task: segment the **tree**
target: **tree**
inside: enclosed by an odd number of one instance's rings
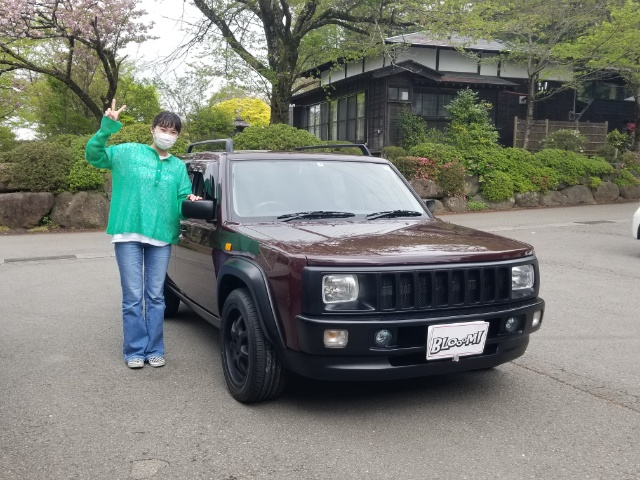
[[[0,23],[0,72],[29,71],[53,78],[67,86],[86,106],[97,121],[101,119],[106,106],[110,104],[116,93],[123,58],[119,55],[119,51],[130,42],[141,43],[148,38],[147,31],[151,27],[138,20],[146,12],[136,8],[139,0],[106,0],[99,2],[92,0],[0,0],[0,9],[2,16]],[[99,102],[95,100],[86,81],[86,72],[97,72],[104,78],[105,86],[99,97]]]
[[[349,32],[358,38],[353,51],[365,52],[372,42],[378,44],[391,27],[414,25],[413,16],[408,15],[409,8],[392,0],[352,0],[320,2],[316,0],[282,0],[275,2],[264,0],[193,0],[196,6],[206,18],[196,39],[205,38],[212,26],[239,58],[270,83],[271,123],[288,123],[290,101],[293,93],[303,86],[298,83],[304,70],[318,65],[317,59],[339,58],[346,53],[342,40],[346,40]],[[333,45],[326,42],[329,33],[334,33],[338,43]],[[264,50],[260,50],[256,45],[265,45]]]
[[[474,36],[498,39],[505,44],[505,57],[509,62],[525,66],[527,73],[527,109],[524,148],[528,146],[531,124],[534,113],[534,105],[540,93],[538,85],[545,71],[550,71],[557,67],[563,58],[555,54],[560,45],[571,41],[595,24],[604,13],[603,3],[598,0],[585,0],[577,3],[572,0],[559,0],[555,2],[546,2],[542,0],[521,0],[515,3],[508,0],[495,0],[473,5],[474,14],[483,20]]]
[[[571,43],[558,48],[557,53],[581,67],[583,76],[590,76],[594,73],[603,73],[616,74],[622,77],[632,92],[636,103],[636,125],[640,125],[640,38],[638,34],[640,30],[640,0],[624,0],[624,3],[611,5],[609,14],[604,16],[594,27],[583,33]],[[634,149],[640,152],[640,129],[636,128],[634,143]]]
[[[39,78],[25,90],[25,105],[20,112],[21,116],[37,125],[37,130],[41,136],[47,137],[65,134],[87,134],[95,132],[96,120],[91,110],[63,83],[53,77],[45,76]],[[120,121],[126,125],[137,122],[141,122],[149,124],[160,109],[157,92],[155,86],[146,81],[137,81],[128,71],[120,75],[117,93],[118,104],[127,104],[127,110],[121,114]],[[87,86],[93,98],[98,98],[98,91],[106,83],[97,79]]]
[[[263,101],[256,98],[244,97],[246,98],[236,98],[227,100],[217,104],[212,108],[227,112],[234,120],[239,117],[248,123],[252,126],[265,125],[269,125],[270,115],[270,107]]]

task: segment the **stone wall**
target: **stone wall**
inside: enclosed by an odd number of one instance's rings
[[[110,186],[106,187],[104,192],[81,192],[75,193],[65,192],[55,195],[51,193],[13,192],[4,187],[0,177],[0,227],[12,229],[32,229],[42,224],[44,219],[48,219],[50,223],[59,227],[71,229],[97,229],[106,228],[109,210]],[[603,182],[596,188],[591,188],[584,185],[575,185],[545,194],[530,192],[520,194],[501,202],[490,202],[479,194],[478,177],[467,177],[465,184],[465,197],[445,197],[439,185],[433,181],[416,180],[411,183],[421,198],[430,198],[435,200],[435,213],[460,212],[467,212],[467,198],[484,203],[492,210],[506,210],[514,208],[528,208],[607,203],[640,199],[640,186],[628,187],[619,187],[611,182]]]

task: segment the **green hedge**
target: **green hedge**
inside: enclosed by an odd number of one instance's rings
[[[255,126],[249,127],[234,137],[234,148],[240,150],[265,150],[290,151],[300,146],[308,146],[324,144],[318,137],[304,130],[299,129],[283,124],[274,124],[265,126]]]
[[[500,171],[496,171],[492,177],[487,179],[481,184],[480,191],[484,198],[493,202],[497,202],[509,199],[514,195],[515,191],[514,183],[511,178],[507,173]]]
[[[543,165],[552,169],[557,173],[559,184],[574,185],[579,184],[584,177],[601,177],[605,175],[614,173],[613,167],[604,159],[600,157],[595,157],[589,158],[583,155],[573,152],[556,149],[546,149],[534,154],[535,159]]]
[[[8,153],[14,163],[10,185],[14,188],[25,191],[42,192],[60,192],[67,189],[70,170],[73,163],[73,151],[68,147],[50,142],[38,141],[22,144]]]

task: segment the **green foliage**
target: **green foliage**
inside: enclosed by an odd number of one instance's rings
[[[0,125],[0,152],[7,152],[18,146],[18,142],[15,135],[12,130],[8,127]]]
[[[640,176],[640,154],[635,152],[628,151],[624,153],[621,157],[621,162],[625,169],[629,170],[632,173],[637,176]]]
[[[230,112],[223,109],[214,108],[207,106],[197,110],[188,117],[188,132],[193,141],[200,141],[213,139],[226,138],[230,137],[235,133],[235,129],[233,125],[234,116]]]
[[[499,202],[511,198],[514,194],[514,184],[510,177],[507,173],[500,171],[496,171],[492,177],[485,180],[480,187],[480,193],[488,200],[494,202]]]
[[[469,200],[467,203],[467,209],[470,211],[483,211],[488,209],[489,208],[487,204],[483,202],[479,201]]]
[[[414,180],[416,178],[417,162],[416,164],[417,157],[408,157],[398,157],[394,159],[389,159],[393,164],[408,181]]]
[[[628,135],[616,129],[608,133],[607,138],[607,145],[618,149],[621,153],[626,150],[630,148],[632,142],[632,138]]]
[[[579,184],[581,179],[585,177],[595,176],[600,177],[604,175],[613,173],[614,169],[606,160],[600,157],[587,158],[586,156],[573,152],[555,149],[545,149],[533,155],[543,165],[552,168],[558,173],[558,182],[568,185],[574,185]]]
[[[69,87],[62,82],[52,77],[47,76],[34,83],[28,90],[30,103],[29,109],[33,116],[33,120],[37,123],[39,132],[46,137],[68,134],[87,134],[96,130],[96,118],[89,108],[85,105]]]
[[[490,119],[489,112],[493,106],[488,102],[479,100],[477,93],[469,89],[465,89],[458,92],[455,99],[445,108],[451,113],[451,123],[446,135],[448,143],[461,149],[469,146],[480,147],[493,147],[497,146],[498,134]]]
[[[465,169],[462,163],[458,161],[454,161],[452,162],[448,162],[440,166],[437,173],[437,182],[441,187],[445,196],[462,196],[464,193],[465,181],[464,183],[465,173]]]
[[[621,169],[616,171],[614,182],[616,184],[619,186],[635,186],[640,184],[640,180],[630,171],[626,169]]]
[[[274,124],[266,126],[254,126],[246,128],[243,132],[238,134],[234,139],[234,147],[239,150],[293,150],[299,146],[309,146],[323,144],[316,136],[304,130],[299,129],[283,124]]]
[[[400,157],[404,157],[408,155],[408,152],[404,148],[397,146],[387,146],[382,149],[382,157],[392,162],[392,163]]]
[[[587,186],[588,186],[591,188],[597,189],[603,182],[599,177],[589,177],[589,181]]]
[[[69,143],[69,147],[72,153],[73,161],[68,178],[69,188],[71,192],[82,191],[101,190],[104,184],[104,176],[108,170],[95,168],[85,160],[85,154],[86,146],[92,135],[86,135],[84,136],[75,136]]]
[[[552,169],[543,165],[537,160],[535,156],[526,150],[519,148],[505,148],[493,157],[493,165],[496,170],[508,174],[514,184],[514,193],[533,192],[546,192],[556,187],[559,181],[557,173]]]
[[[404,109],[399,112],[400,143],[403,148],[408,149],[425,141],[426,141],[427,124],[425,120],[421,117],[412,113],[409,109]]]
[[[10,152],[14,165],[12,172],[11,187],[25,191],[44,192],[59,192],[68,189],[68,178],[73,159],[73,155],[70,148],[60,145],[40,141],[22,144]]]
[[[409,156],[431,158],[435,160],[440,164],[457,161],[459,162],[464,159],[461,153],[456,147],[448,145],[425,142],[412,147],[409,151]]]
[[[270,107],[265,102],[257,98],[246,97],[242,98],[233,98],[216,104],[212,109],[228,113],[234,121],[238,117],[250,124],[251,126],[268,125],[270,117]]]
[[[542,149],[557,149],[575,152],[582,152],[586,143],[586,138],[576,130],[565,129],[563,130],[559,130],[551,133],[542,141]]]
[[[156,86],[147,80],[137,81],[130,73],[119,77],[118,87],[116,97],[118,101],[118,105],[127,105],[126,109],[122,112],[119,119],[123,125],[128,125],[136,123],[144,123],[151,124],[156,114],[161,110],[159,102],[159,97]]]
[[[615,162],[619,160],[620,152],[617,148],[610,144],[605,144],[596,151],[596,155],[603,158],[611,163]]]

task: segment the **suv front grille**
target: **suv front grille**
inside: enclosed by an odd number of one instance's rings
[[[485,267],[468,269],[442,269],[411,272],[396,272],[379,274],[378,288],[378,308],[385,311],[396,310],[434,308],[441,308],[470,305],[480,305],[509,300],[510,296],[511,274],[511,267]]]

